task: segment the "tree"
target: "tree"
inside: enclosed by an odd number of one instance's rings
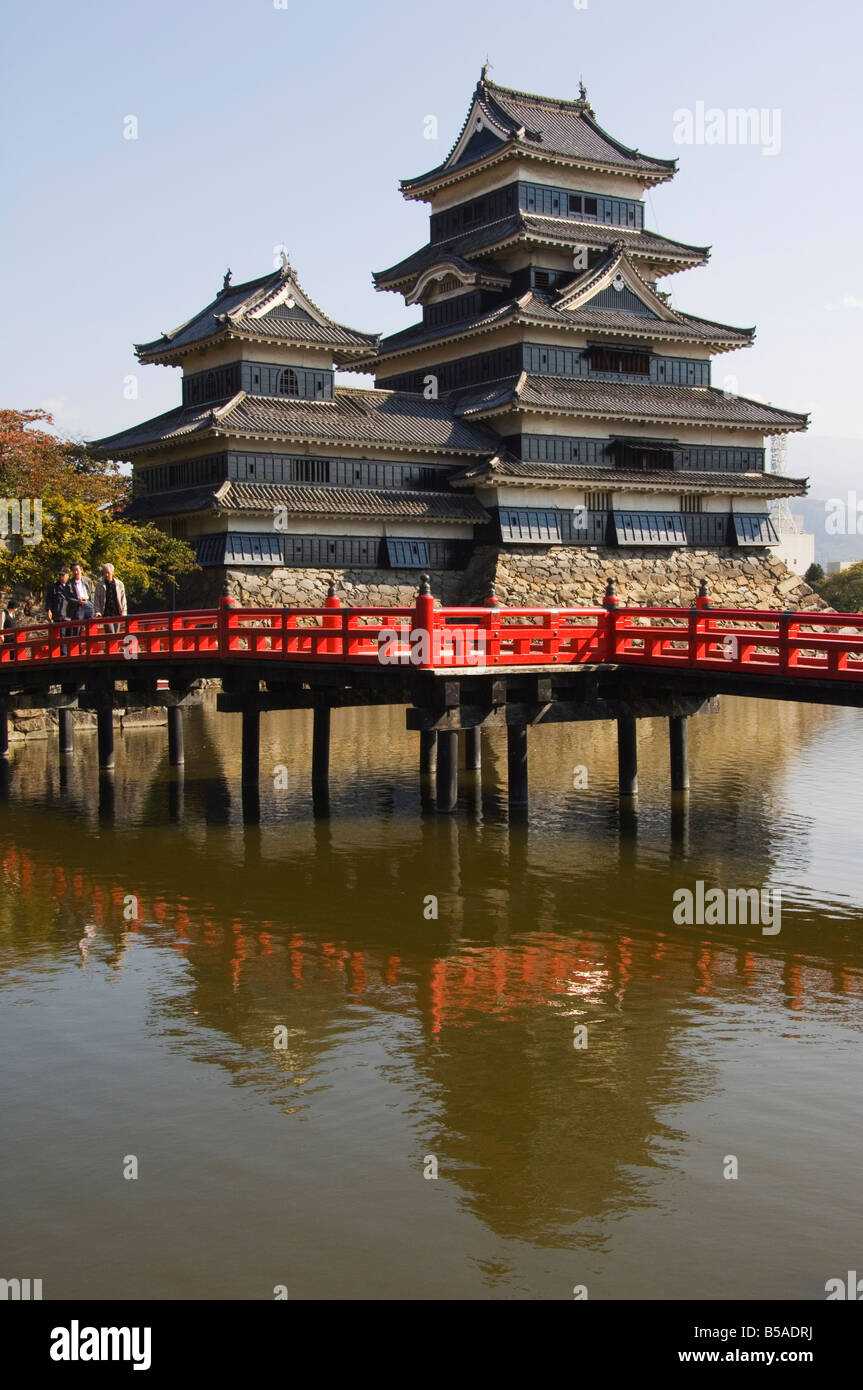
[[[828,576],[819,586],[818,593],[838,612],[863,612],[863,560],[853,565],[837,574]]]
[[[812,587],[816,587],[821,584],[825,577],[824,571],[821,565],[814,561],[808,568],[804,577],[806,582]]]
[[[60,564],[79,561],[88,573],[95,576],[107,560],[111,562],[125,585],[130,605],[145,609],[163,606],[180,577],[195,568],[194,553],[185,542],[170,537],[151,524],[139,524],[113,516],[112,509],[130,496],[129,480],[115,466],[90,457],[85,445],[30,428],[34,422],[52,423],[47,411],[0,411],[0,494],[17,500],[30,499],[32,523],[34,502],[41,503],[41,534],[36,543],[27,544],[27,535],[11,535],[0,541],[0,586],[31,590],[40,600],[45,588],[56,577]]]
[[[54,494],[99,504],[121,505],[131,496],[131,479],[121,473],[119,464],[94,459],[84,442],[59,439],[43,430],[31,428],[37,422],[53,424],[52,414],[40,409],[21,411],[0,409],[0,492],[7,497],[37,499]]]

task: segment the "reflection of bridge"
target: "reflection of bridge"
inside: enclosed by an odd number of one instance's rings
[[[96,711],[100,768],[113,767],[113,710],[161,704],[167,708],[170,762],[183,763],[182,706],[198,701],[202,679],[220,679],[219,710],[242,713],[243,724],[242,778],[251,814],[257,801],[260,713],[269,709],[314,709],[313,782],[318,803],[326,806],[331,708],[346,705],[409,704],[408,727],[421,732],[421,772],[437,775],[437,808],[454,810],[458,787],[458,733],[465,731],[467,767],[479,769],[482,728],[503,724],[507,730],[510,803],[527,803],[527,728],[538,723],[606,719],[617,720],[620,792],[637,794],[636,719],[669,717],[672,791],[689,788],[686,719],[717,693],[826,704],[863,705],[863,616],[711,608],[705,585],[693,608],[621,607],[611,591],[600,609],[502,608],[492,601],[482,608],[436,608],[425,580],[413,608],[343,608],[332,592],[323,608],[239,609],[225,599],[219,609],[28,626],[15,631],[0,651],[0,753],[8,754],[8,712],[11,707],[58,708],[61,752],[71,751],[71,709]]]

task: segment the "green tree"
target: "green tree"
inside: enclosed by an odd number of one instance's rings
[[[863,560],[838,573],[827,577],[819,586],[818,593],[838,612],[863,612]]]
[[[151,524],[138,524],[113,516],[113,510],[130,496],[129,479],[120,473],[118,467],[92,458],[83,444],[56,438],[32,425],[53,422],[47,411],[0,411],[0,497],[31,500],[31,523],[35,501],[41,503],[41,537],[36,544],[26,544],[26,536],[11,535],[0,541],[0,587],[28,589],[40,599],[47,585],[55,578],[61,563],[81,562],[86,572],[95,577],[105,562],[110,560],[125,585],[130,606],[145,610],[163,606],[180,578],[195,568],[194,553],[185,542],[170,537]]]
[[[88,574],[95,577],[105,562],[110,560],[125,585],[130,605],[140,608],[158,607],[169,599],[171,589],[182,576],[195,568],[194,553],[186,543],[168,536],[153,525],[142,525],[114,518],[91,503],[80,500],[48,496],[43,499],[42,538],[40,544],[26,545],[20,537],[11,538],[6,548],[0,549],[0,582],[4,587],[21,586],[39,596],[56,575],[61,563],[80,562]]]
[[[825,578],[825,574],[821,565],[814,561],[808,568],[805,574],[805,581],[812,587],[817,588]]]

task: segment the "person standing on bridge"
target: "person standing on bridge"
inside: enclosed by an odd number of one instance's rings
[[[65,618],[68,612],[67,587],[70,575],[69,567],[64,565],[59,568],[57,580],[48,586],[46,590],[44,604],[50,621],[54,623],[58,622]]]
[[[102,577],[96,585],[94,596],[95,616],[100,617],[127,616],[127,601],[123,582],[116,578],[113,563],[104,563],[102,570]],[[107,631],[116,632],[119,628],[119,624],[106,624]]]
[[[18,600],[10,599],[0,615],[0,628],[2,632],[3,647],[8,651],[7,660],[15,661],[17,654],[14,632],[18,625],[19,613],[18,615],[19,605]]]
[[[93,589],[91,582],[84,577],[83,569],[79,562],[72,565],[72,576],[65,588],[67,607],[67,616],[80,621],[94,618]],[[79,628],[71,635],[80,635],[84,630]]]
[[[56,624],[67,617],[69,606],[67,588],[70,576],[68,565],[62,565],[59,570],[57,580],[46,588],[44,604],[49,620]],[[61,643],[60,651],[62,656],[66,656],[68,650],[65,644]],[[61,630],[61,637],[65,635],[65,630]]]

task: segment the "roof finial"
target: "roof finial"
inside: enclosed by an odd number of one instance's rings
[[[279,248],[280,259],[281,263],[280,270],[282,276],[287,278],[291,273],[291,267],[287,250],[284,245]]]
[[[222,292],[223,293],[229,289],[231,282],[232,271],[231,271],[230,266],[226,271],[223,281]]]
[[[488,79],[488,75],[492,67],[487,54],[486,59],[481,71],[481,82],[485,83]]]
[[[579,83],[578,105],[582,108],[582,112],[592,117],[595,115],[593,108],[589,100],[586,87],[581,77]]]

